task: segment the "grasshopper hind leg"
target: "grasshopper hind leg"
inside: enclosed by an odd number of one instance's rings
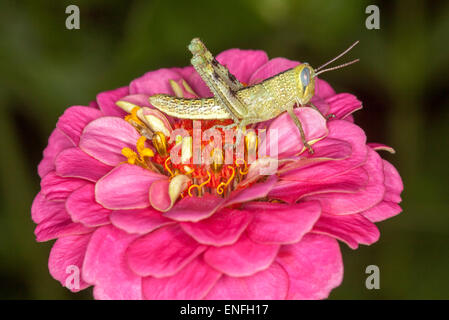
[[[235,93],[244,86],[230,73],[228,69],[217,61],[206,47],[198,38],[193,39],[188,47],[193,56],[191,60],[192,65],[217,99],[230,114],[234,122],[238,122],[238,119],[244,117],[248,112],[247,107],[239,98]]]
[[[238,81],[230,72],[227,68],[219,63],[212,54],[206,47],[202,41],[198,38],[194,38],[191,42],[188,47],[194,57],[199,56],[203,58],[205,64],[209,65],[216,74],[219,79],[226,85],[225,89],[229,88],[234,91],[238,91],[239,89],[243,88],[243,84]]]

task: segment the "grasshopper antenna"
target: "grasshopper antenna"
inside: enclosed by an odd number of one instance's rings
[[[349,62],[345,63],[344,64],[329,68],[322,70],[314,74],[314,77],[320,74],[325,72],[334,70],[342,68],[355,63],[359,61],[360,61],[360,59],[356,59]]]
[[[348,52],[360,42],[358,40],[355,42],[348,48],[343,52],[334,58],[317,68],[315,71],[318,71],[324,67],[335,61],[344,55]]]

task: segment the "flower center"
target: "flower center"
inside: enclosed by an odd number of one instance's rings
[[[207,193],[223,196],[238,188],[238,183],[243,180],[248,171],[248,151],[255,153],[257,147],[257,137],[250,135],[245,136],[244,151],[243,155],[239,157],[238,153],[232,152],[232,163],[224,163],[225,148],[212,148],[208,162],[196,164],[193,160],[193,147],[194,125],[192,120],[185,119],[181,120],[174,125],[174,130],[183,129],[184,137],[177,135],[173,142],[160,131],[153,131],[139,116],[140,107],[134,107],[130,113],[124,119],[133,126],[141,135],[136,144],[136,151],[129,148],[123,148],[122,153],[127,159],[127,163],[140,166],[146,169],[166,175],[171,179],[181,174],[190,178],[187,188],[182,192],[181,197],[188,196],[201,196]],[[222,141],[226,141],[224,126],[231,124],[232,120],[205,120],[201,122],[202,132],[212,128],[221,135]],[[213,141],[200,141],[198,150],[202,154],[213,146]],[[181,152],[181,161],[172,161],[171,155]],[[148,138],[148,132],[151,132],[151,139]]]

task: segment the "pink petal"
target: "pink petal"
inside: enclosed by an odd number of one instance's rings
[[[103,92],[97,95],[97,100],[99,107],[103,113],[107,116],[113,116],[123,118],[127,113],[117,106],[115,103],[123,97],[128,95],[129,91],[127,86],[108,91]]]
[[[167,225],[139,238],[131,244],[127,252],[128,260],[129,265],[133,271],[141,276],[153,276],[158,278],[163,277],[173,276],[205,250],[205,246],[200,245],[194,240],[181,230],[180,226],[172,225]]]
[[[329,104],[323,99],[319,97],[319,96],[315,94],[310,101],[310,102],[320,110],[323,115],[327,115],[331,113],[329,111],[330,107]]]
[[[190,72],[191,73],[186,76],[185,74],[184,77],[190,86],[196,94],[200,97],[212,97],[213,95],[210,90],[200,76],[194,69],[191,65],[190,67],[187,67],[183,69],[185,70],[189,70]]]
[[[329,133],[325,140],[318,142],[314,147],[329,138],[346,141],[351,145],[352,151],[351,156],[346,159],[339,161],[330,161],[318,163],[292,170],[283,175],[282,178],[286,180],[307,181],[313,181],[339,174],[362,165],[366,162],[368,152],[368,148],[366,146],[366,136],[361,128],[347,121],[339,120],[328,121]]]
[[[139,110],[141,114],[137,113],[139,117],[143,116],[145,120],[143,121],[154,131],[159,131],[168,137],[170,136],[173,130],[170,122],[171,121],[174,122],[173,118],[164,114],[158,110],[147,107],[144,107]],[[170,121],[168,119],[172,119]]]
[[[354,95],[346,93],[342,93],[333,96],[325,100],[330,106],[329,112],[335,115],[336,119],[343,119],[345,118],[354,112],[362,108],[362,103]]]
[[[50,217],[61,210],[63,210],[66,202],[60,201],[51,201],[47,200],[42,192],[39,192],[34,199],[32,205],[31,210],[32,220],[37,224]]]
[[[207,218],[213,215],[216,211],[225,201],[223,198],[210,194],[206,194],[201,197],[186,197],[178,201],[169,211],[164,213],[164,216],[173,220],[180,221],[187,221],[196,222]]]
[[[281,163],[282,167],[277,171],[282,174],[284,179],[286,177],[295,181],[294,175],[287,175],[287,172],[292,170],[327,161],[337,161],[349,158],[352,154],[352,150],[351,146],[348,142],[337,139],[334,139],[326,137],[326,139],[321,140],[314,144],[313,147],[314,152],[311,156],[308,152],[297,156],[292,156],[284,159],[286,164]]]
[[[129,233],[144,234],[150,233],[152,231],[168,224],[174,223],[173,221],[162,216],[160,212],[150,207],[150,208],[141,209],[133,210],[125,210],[113,211],[110,216],[110,220],[113,225]]]
[[[275,157],[261,157],[256,160],[250,164],[248,173],[242,181],[237,185],[237,189],[250,185],[255,182],[261,178],[265,177],[268,175],[273,175],[278,172],[279,160]],[[234,192],[235,194],[238,192]]]
[[[126,300],[142,299],[141,277],[133,273],[127,265],[125,252],[129,245],[137,236],[129,234],[114,227],[109,225],[98,228],[93,234],[87,249],[83,266],[83,277],[86,282],[95,285],[94,292],[94,298],[99,299]]]
[[[166,94],[173,95],[173,92],[169,82],[169,80],[177,80],[182,78],[179,68],[164,68],[153,71],[147,72],[142,76],[136,79],[131,82],[129,88],[130,94],[144,94],[150,96],[156,94]]]
[[[278,74],[289,69],[293,68],[299,64],[299,62],[293,61],[283,58],[275,58],[270,60],[266,63],[257,69],[251,76],[249,82],[250,85],[254,84]]]
[[[84,130],[80,140],[79,146],[84,152],[107,165],[114,166],[127,159],[121,153],[122,149],[126,147],[135,150],[136,143],[140,136],[136,130],[128,123],[122,119],[114,117],[103,117],[89,123]]]
[[[95,187],[92,183],[80,188],[75,191],[67,198],[66,205],[66,209],[68,213],[71,217],[74,222],[79,222],[86,226],[91,227],[95,227],[109,223],[109,216],[111,212],[110,210],[106,209],[100,205],[95,201]]]
[[[150,107],[149,98],[151,96],[144,94],[133,94],[121,98],[120,100],[123,101],[129,102],[136,105],[140,107]]]
[[[94,230],[79,223],[74,223],[69,216],[66,211],[63,204],[53,215],[40,222],[35,229],[36,241],[41,242],[46,241],[64,236],[72,235],[76,235],[88,233]],[[63,202],[60,203],[64,204]]]
[[[298,243],[291,245],[282,246],[279,252],[277,260],[288,273],[290,281],[288,299],[322,299],[327,298],[331,290],[336,287],[341,283],[343,276],[343,266],[342,259],[338,243],[336,240],[324,235],[308,234]]]
[[[374,150],[370,149],[368,151],[368,158],[363,168],[369,173],[369,181],[365,188],[356,193],[329,193],[317,194],[305,197],[305,199],[314,200],[319,200],[321,204],[323,211],[332,214],[348,214],[359,213],[372,207],[379,203],[384,197],[385,188],[383,182],[382,160]]]
[[[321,98],[322,99],[326,99],[334,95],[335,95],[335,91],[332,88],[327,82],[321,79],[317,78],[316,77],[315,90],[315,95]]]
[[[280,180],[274,187],[270,192],[268,196],[275,199],[281,200],[287,203],[292,204],[296,202],[299,198],[297,188],[302,186],[305,184],[302,182],[284,180]]]
[[[266,245],[253,242],[247,235],[243,234],[236,243],[228,246],[216,247],[211,247],[204,253],[204,261],[214,268],[230,276],[234,276],[239,277],[252,275],[257,272],[268,268],[275,258],[279,248],[279,245]]]
[[[395,150],[391,147],[387,145],[379,143],[368,143],[367,145],[371,148],[377,151],[381,150],[390,152],[392,154],[396,153],[395,152]]]
[[[184,85],[184,81],[188,82],[184,79],[179,79],[175,81],[179,86],[180,87],[184,98],[197,98],[198,96],[194,90],[192,88],[193,92],[193,93],[189,90],[188,92]],[[189,72],[190,71],[185,72],[185,70],[188,68],[183,68],[184,72],[181,72],[182,76],[186,78],[188,78],[192,75],[190,74],[197,71]]]
[[[327,161],[338,161],[349,158],[352,153],[351,145],[347,142],[337,139],[327,138],[317,142],[313,146],[314,152],[312,156],[308,153],[304,153],[298,156],[294,156],[283,159],[284,160],[281,164],[277,174],[280,174],[284,180],[290,180],[295,181],[296,173],[300,168],[307,168],[315,164],[323,163]],[[299,169],[292,172],[288,172],[297,169]]]
[[[216,58],[220,63],[227,67],[230,72],[240,81],[247,84],[249,83],[251,75],[260,67],[268,62],[268,56],[264,51],[256,50],[229,49],[229,50],[224,51],[217,55]]]
[[[150,95],[146,94],[132,94],[121,98],[120,101],[125,101],[133,104],[139,107],[144,108],[152,108],[154,107],[150,104],[149,99]],[[167,122],[173,123],[175,122],[172,117],[169,116],[164,114],[165,121],[170,120]],[[191,94],[187,94],[189,95],[185,95],[185,98],[186,97]],[[151,109],[154,111],[157,109]]]
[[[284,113],[271,123],[267,135],[267,141],[266,145],[267,149],[267,154],[273,155],[273,151],[277,148],[279,157],[282,158],[297,154],[303,151],[304,147],[298,127],[296,126],[288,113]],[[301,122],[305,133],[306,140],[311,143],[313,143],[325,137],[328,133],[326,120],[320,113],[313,109],[308,107],[300,107],[293,110]],[[277,132],[277,139],[271,139],[271,131]]]
[[[55,172],[51,172],[44,177],[41,181],[41,191],[45,196],[49,200],[64,200],[75,190],[90,183],[88,181],[76,178],[67,178],[58,176]]]
[[[72,148],[69,148],[61,152],[57,157],[55,161],[56,173],[63,177],[68,177],[85,179],[90,181],[95,182],[100,178],[110,171],[112,167],[104,164],[88,155],[76,147]]]
[[[384,200],[398,203],[402,201],[400,194],[403,190],[403,185],[402,180],[398,172],[394,166],[387,161],[383,159],[383,169],[385,178],[384,183],[386,188],[385,193]]]
[[[73,106],[68,108],[64,113],[59,119],[57,123],[57,127],[71,139],[75,145],[78,145],[80,138],[82,132],[85,126],[92,121],[102,116],[102,112],[100,110],[94,109],[90,107],[80,106]]]
[[[264,270],[247,277],[236,277],[222,276],[206,297],[206,299],[213,300],[280,300],[285,299],[288,291],[289,283],[288,275],[282,266],[274,261],[270,267]]]
[[[321,208],[319,202],[306,202],[288,205],[275,203],[254,202],[245,205],[245,209],[250,210],[254,212],[254,218],[247,230],[248,237],[255,242],[265,244],[286,244],[298,242],[306,233],[310,231],[320,216],[321,212]]]
[[[185,67],[180,68],[176,68],[181,75],[184,80],[188,79],[191,75],[196,74],[197,74],[196,70],[193,68],[194,67],[190,65]],[[176,80],[174,80],[178,82],[180,79]]]
[[[178,70],[184,79],[196,94],[197,97],[209,97],[214,96],[203,80],[193,67],[194,66],[187,66]],[[175,80],[179,85],[182,80],[180,79]],[[191,94],[187,94],[186,97],[191,97]]]
[[[394,216],[400,213],[402,210],[400,206],[397,203],[388,201],[383,201],[381,202],[375,206],[363,212],[361,212],[362,215],[368,219],[373,222],[377,222],[385,220]]]
[[[252,215],[249,211],[236,210],[224,208],[220,210],[212,216],[210,218],[199,221],[195,223],[189,222],[181,223],[180,225],[183,230],[197,241],[202,244],[217,246],[229,245],[235,243],[246,228],[252,219]]]
[[[90,102],[89,103],[88,105],[90,108],[99,109],[99,107],[96,101],[94,100]]]
[[[135,165],[123,164],[111,171],[96,183],[95,191],[96,201],[104,207],[112,210],[145,208],[149,206],[149,190],[152,183],[159,180],[168,178],[166,176],[147,170]]]
[[[313,155],[305,154],[310,159],[321,159],[319,158],[334,160],[339,160],[346,159],[350,157],[352,153],[352,148],[350,143],[344,140],[337,139],[331,138],[328,136],[324,139],[319,141],[312,146],[314,151]]]
[[[344,120],[349,122],[354,123],[354,116],[351,114],[347,116],[344,118]]]
[[[283,200],[289,203],[295,202],[303,197],[311,195],[333,192],[355,193],[363,189],[367,185],[369,177],[367,172],[364,168],[360,167],[339,175],[325,179],[307,182],[301,181],[281,181],[271,190],[269,196],[272,197]]]
[[[143,294],[146,299],[155,300],[191,300],[202,299],[208,292],[221,276],[219,272],[210,267],[199,258],[196,258],[176,274],[174,276],[161,278],[147,277],[143,278],[142,287],[143,285]]]
[[[51,250],[48,263],[50,274],[64,286],[69,288],[73,292],[77,292],[86,288],[90,285],[81,279],[81,271],[87,246],[91,237],[90,232],[89,234],[61,237],[56,241]],[[77,270],[79,276],[78,280],[75,280]]]
[[[257,199],[266,197],[269,192],[274,186],[278,178],[274,175],[270,175],[266,181],[256,183],[247,188],[238,190],[234,190],[226,201],[225,206],[230,206],[230,205],[244,202],[248,202]]]
[[[74,143],[63,133],[58,129],[54,129],[49,138],[48,146],[44,149],[43,154],[43,158],[38,166],[38,173],[41,178],[45,176],[55,168],[54,161],[57,155],[63,150],[74,146]]]
[[[380,235],[379,231],[375,225],[361,215],[360,214],[356,214],[340,216],[326,214],[322,214],[320,218],[313,228],[312,232],[327,235],[338,239],[347,243],[350,248],[354,249],[358,248],[358,244],[364,244],[369,245],[377,241]]]
[[[167,211],[167,209],[171,207],[172,203],[168,191],[170,182],[167,178],[163,180],[159,180],[154,182],[151,186],[149,190],[149,200],[152,207],[158,210],[163,212]]]

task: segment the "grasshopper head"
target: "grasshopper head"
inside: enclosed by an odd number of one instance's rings
[[[309,64],[306,63],[298,65],[295,69],[296,81],[297,97],[300,103],[303,105],[308,103],[314,95],[315,91],[315,83],[314,70]]]

